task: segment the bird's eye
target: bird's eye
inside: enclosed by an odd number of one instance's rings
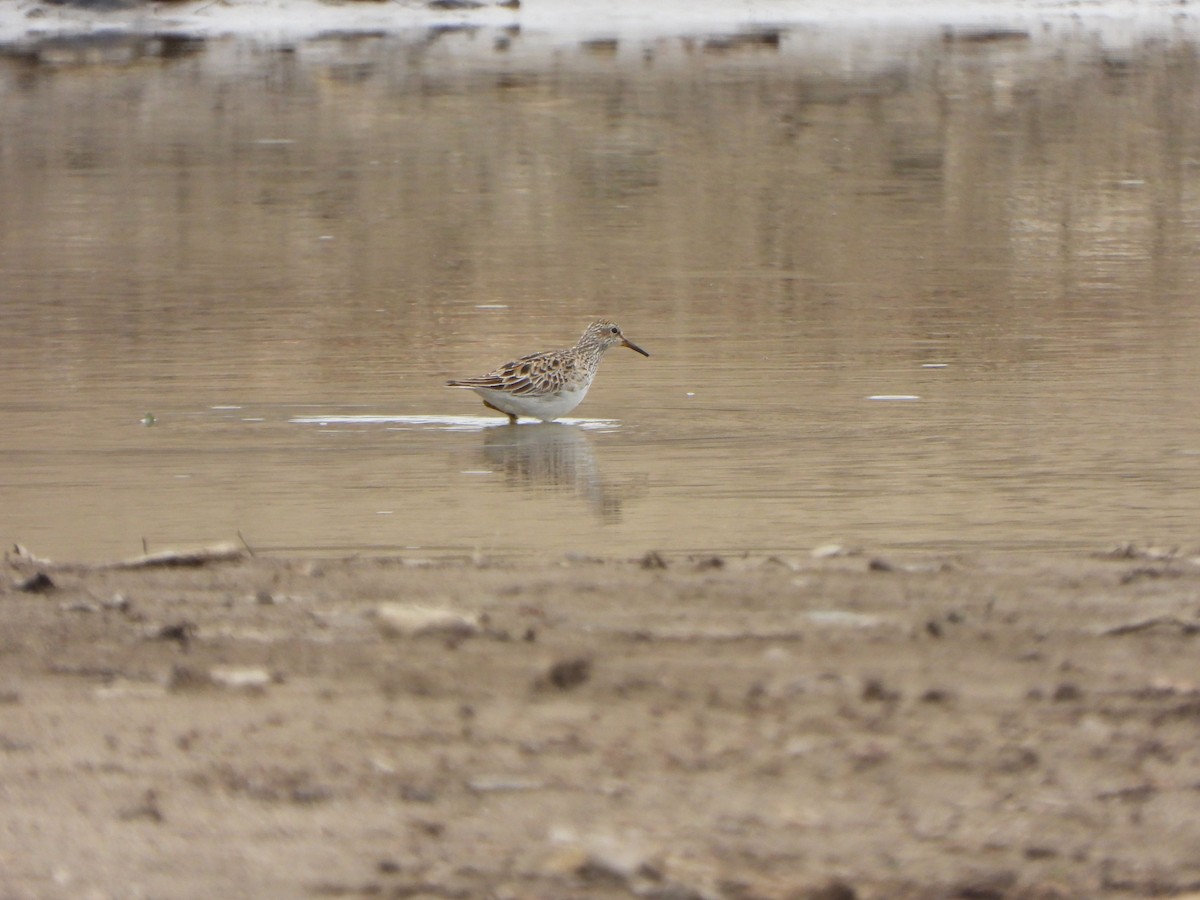
[[[615,325],[610,328],[611,333],[615,335],[620,333],[619,332],[619,328]]]

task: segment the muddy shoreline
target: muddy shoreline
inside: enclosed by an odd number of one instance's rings
[[[986,555],[919,557],[573,559],[540,563],[379,559],[226,559],[120,568],[52,565],[10,555],[3,579],[0,758],[7,825],[0,847],[0,886],[5,897],[418,896],[427,897],[1170,897],[1200,890],[1197,642],[1200,638],[1200,569],[1192,555],[1127,549],[1093,556]]]
[[[392,36],[428,29],[431,35],[492,29],[557,45],[579,41],[607,55],[620,41],[654,39],[684,35],[716,37],[726,49],[758,34],[774,35],[777,50],[780,32],[820,30],[867,35],[880,31],[905,32],[944,29],[948,38],[979,42],[1039,39],[1084,28],[1110,43],[1121,44],[1136,35],[1176,35],[1195,31],[1196,17],[1186,6],[1164,0],[1113,0],[1085,5],[1058,0],[1036,3],[986,0],[952,3],[930,0],[909,3],[863,2],[852,7],[832,2],[742,4],[717,2],[700,5],[667,0],[652,7],[627,0],[579,0],[568,5],[537,0],[394,0],[388,3],[311,0],[235,0],[219,3],[202,0],[151,3],[144,0],[23,0],[0,7],[0,45],[50,43],[44,60],[56,65],[72,59],[72,42],[86,46],[83,61],[131,62],[145,50],[111,47],[122,36],[144,36],[167,44],[145,55],[173,58],[195,50],[189,43],[230,38],[271,43]]]

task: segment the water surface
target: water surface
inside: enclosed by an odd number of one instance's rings
[[[1186,35],[1148,36],[1114,50],[1091,32],[962,34],[936,29],[886,30],[865,26],[834,31],[797,28],[655,38],[565,41],[491,28],[330,37],[280,46],[238,40],[185,42],[116,57],[59,48],[0,61],[0,374],[0,538],[57,558],[103,558],[237,535],[263,551],[639,554],[647,550],[798,552],[829,541],[881,549],[979,547],[1099,548],[1125,540],[1195,544],[1200,506],[1200,57]],[[592,316],[614,318],[652,357],[612,350],[574,424],[510,426],[444,379],[481,373],[510,357],[572,343]]]

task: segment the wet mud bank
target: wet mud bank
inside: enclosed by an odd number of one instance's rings
[[[6,813],[0,880],[5,896],[876,897],[1171,897],[1199,890],[1200,796],[1199,568],[1191,554],[1124,549],[1094,556],[1005,555],[793,558],[647,556],[640,560],[265,559],[239,552],[145,559],[120,567],[57,565],[9,554],[0,589],[5,624],[0,652],[0,773]]]

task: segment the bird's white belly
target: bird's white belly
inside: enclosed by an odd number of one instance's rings
[[[496,408],[513,415],[536,418],[548,422],[567,414],[580,404],[588,392],[589,385],[585,385],[580,388],[572,390],[566,389],[542,396],[515,395],[501,391],[485,388],[474,388],[476,392]]]

